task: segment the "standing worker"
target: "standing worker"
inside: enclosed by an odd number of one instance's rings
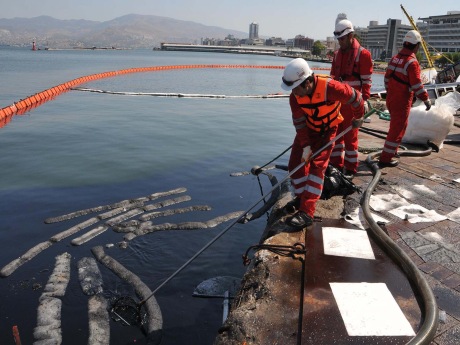
[[[334,36],[338,41],[340,48],[336,51],[333,59],[330,73],[331,77],[343,83],[347,84],[361,92],[365,105],[365,113],[368,112],[367,100],[369,99],[372,82],[373,64],[370,52],[362,47],[356,38],[354,38],[354,31],[352,23],[348,19],[344,19],[337,22],[335,27]],[[358,128],[354,128],[337,141],[334,146],[329,163],[344,173],[347,178],[353,178],[357,171],[359,163],[358,158]],[[345,128],[349,127],[353,119],[353,111],[351,105],[343,104],[341,110],[344,120],[339,125],[337,134],[341,133]]]
[[[305,161],[305,167],[298,170],[290,176],[296,197],[290,204],[297,212],[287,220],[287,224],[299,230],[312,224],[317,201],[320,197],[322,192],[325,171],[328,165],[332,148],[332,144],[320,152],[310,162],[309,158],[312,152],[316,152],[326,144],[335,138],[338,126],[343,120],[340,110],[341,104],[350,104],[354,116],[353,127],[362,126],[364,110],[364,103],[360,92],[325,75],[314,75],[307,62],[301,58],[296,58],[286,65],[283,74],[281,87],[287,91],[292,91],[289,99],[294,127],[296,131],[288,166],[289,171],[292,171]]]
[[[423,85],[420,75],[420,66],[415,55],[419,48],[422,40],[420,33],[416,30],[412,30],[407,32],[403,40],[403,47],[397,55],[393,56],[387,67],[384,79],[385,87],[387,92],[386,105],[391,117],[389,131],[380,157],[379,164],[379,168],[397,166],[399,161],[394,158],[396,154],[407,127],[408,119],[414,95],[425,103],[427,112],[431,107],[431,103],[428,94]]]

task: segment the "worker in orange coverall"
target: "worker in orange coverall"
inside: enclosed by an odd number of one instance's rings
[[[387,93],[386,102],[387,108],[390,113],[390,126],[379,161],[380,168],[397,166],[399,162],[395,157],[407,127],[408,119],[414,95],[425,103],[427,112],[431,107],[429,96],[423,85],[420,75],[420,66],[415,55],[419,48],[422,41],[421,35],[415,30],[408,31],[403,40],[403,47],[397,55],[393,56],[387,67],[384,79],[385,87]]]
[[[314,75],[307,62],[301,58],[296,58],[286,65],[283,74],[281,87],[287,91],[291,91],[289,100],[292,114],[292,119],[296,130],[296,134],[293,144],[287,170],[292,171],[305,161],[305,166],[294,172],[291,176],[291,181],[296,197],[289,204],[289,208],[293,210],[293,215],[287,219],[287,224],[299,230],[312,224],[317,202],[321,195],[323,186],[325,171],[328,165],[332,148],[332,144],[324,149],[317,155],[310,160],[311,152],[316,152],[326,144],[335,138],[338,126],[343,120],[340,110],[341,104],[350,104],[354,115],[353,127],[362,126],[364,110],[364,103],[360,92],[347,85],[334,80],[329,75]]]
[[[373,64],[370,52],[362,47],[354,36],[354,31],[352,23],[346,19],[342,19],[336,23],[334,35],[338,41],[340,48],[336,51],[333,59],[330,73],[331,77],[348,85],[360,91],[365,102],[365,113],[369,112],[367,102],[369,98],[372,82]],[[359,129],[357,128],[348,132],[341,138],[336,141],[330,159],[330,164],[343,172],[346,177],[352,179],[356,173],[359,165],[358,154],[358,135]],[[344,121],[339,124],[337,134],[341,133],[345,128],[349,127],[353,119],[353,111],[351,105],[345,104],[341,106],[341,111]]]

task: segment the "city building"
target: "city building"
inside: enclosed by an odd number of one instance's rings
[[[255,22],[252,22],[249,27],[249,39],[258,39],[259,37],[259,24]]]
[[[271,37],[265,41],[265,45],[270,46],[285,46],[286,44],[284,40],[280,37]]]
[[[339,49],[339,45],[337,39],[334,38],[336,37],[330,36],[328,37],[327,37],[325,42],[324,43],[326,47],[326,51],[328,52],[330,51],[334,52],[335,50]]]
[[[297,35],[294,39],[294,47],[306,50],[311,50],[313,46],[314,40],[312,39],[301,35]]]
[[[450,11],[445,15],[438,15],[425,18],[419,18],[422,22],[422,24],[416,23],[427,45],[430,52],[434,53],[438,52],[443,53],[460,53],[460,11]]]
[[[251,45],[264,45],[265,43],[265,41],[263,39],[259,38],[259,24],[255,22],[252,22],[249,27],[249,36],[248,40],[245,41],[246,44]]]
[[[390,17],[385,25],[379,25],[377,21],[371,21],[368,27],[367,37],[361,41],[363,46],[370,51],[373,59],[376,60],[385,60],[389,59],[394,55],[396,55],[402,46],[403,39],[406,33],[410,30],[412,30],[412,26],[402,24],[400,19],[391,19]]]

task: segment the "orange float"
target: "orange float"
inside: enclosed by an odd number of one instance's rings
[[[275,69],[284,69],[285,66],[267,65],[226,65],[210,64],[208,65],[180,65],[158,66],[139,67],[99,73],[85,76],[63,83],[40,92],[32,96],[26,98],[9,106],[0,109],[0,119],[4,119],[19,113],[22,113],[46,102],[52,99],[56,96],[64,92],[68,91],[73,87],[83,84],[89,81],[127,74],[130,73],[149,72],[166,70],[210,68],[227,68],[234,69],[238,68]],[[312,70],[330,70],[329,68],[313,67]],[[384,72],[377,71],[376,74],[383,74]],[[4,126],[0,122],[0,127]]]

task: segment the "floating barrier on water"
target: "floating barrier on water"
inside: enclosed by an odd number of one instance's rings
[[[129,241],[133,239],[138,236],[143,235],[150,233],[159,231],[174,230],[191,230],[212,228],[226,221],[238,218],[242,215],[243,211],[238,211],[236,212],[232,212],[228,214],[214,218],[205,222],[186,222],[177,224],[171,223],[165,223],[158,225],[146,224],[147,226],[140,225],[135,228],[134,232],[129,233],[123,237],[125,240]]]
[[[79,237],[72,240],[71,243],[73,245],[77,245],[77,246],[85,243],[99,235],[106,231],[109,228],[106,226],[99,226],[89,231],[83,235]]]
[[[102,294],[103,290],[103,282],[101,274],[96,261],[94,258],[84,257],[78,261],[78,274],[81,287],[85,295],[89,296],[88,303],[89,334],[88,343],[90,345],[105,345],[110,343],[110,322],[108,310],[108,303],[106,299]]]
[[[130,200],[125,200],[109,205],[95,207],[74,212],[45,220],[45,223],[53,223],[71,219],[83,215],[87,215],[91,213],[109,209],[110,211],[91,218],[53,236],[48,240],[38,244],[16,259],[4,266],[0,271],[0,277],[6,277],[10,275],[17,269],[40,253],[54,244],[88,227],[93,225],[102,220],[109,219],[108,223],[116,227],[117,223],[110,221],[110,218],[115,216],[132,208],[137,208],[143,205],[144,200],[154,200],[162,197],[185,192],[187,188],[179,188],[165,192],[155,193],[148,196]],[[77,238],[72,241],[72,245],[81,245],[105,231],[104,227],[109,224],[106,224],[101,227],[96,227],[80,237]],[[165,205],[172,205],[180,201],[190,200],[190,197],[185,197],[172,199],[159,203],[153,204],[148,210],[156,209]],[[125,216],[118,219],[122,221],[129,218]]]
[[[161,311],[157,301],[148,287],[139,277],[127,269],[117,261],[105,253],[102,246],[96,246],[91,250],[96,259],[108,268],[118,276],[132,285],[140,299],[144,300],[149,297],[149,298],[144,305],[148,315],[148,320],[146,323],[146,328],[149,339],[153,339],[155,340],[148,343],[159,343],[161,337],[163,321]]]
[[[62,343],[61,324],[61,311],[62,301],[57,297],[63,297],[70,279],[70,265],[71,255],[68,253],[64,253],[56,257],[56,262],[55,267],[50,277],[40,298],[37,314],[37,325],[34,329],[33,335],[34,333],[35,344],[41,344],[52,343],[58,345]]]
[[[206,94],[197,94],[175,93],[152,93],[140,92],[118,91],[112,91],[96,89],[82,88],[72,88],[72,90],[99,93],[111,94],[116,95],[139,96],[167,97],[188,98],[216,98],[237,99],[243,98],[247,99],[251,98],[260,99],[270,99],[285,98],[289,98],[289,94],[281,94],[253,95],[228,95]]]
[[[84,257],[78,261],[77,268],[78,266],[78,273],[80,284],[84,294],[90,296],[98,294],[103,292],[103,282],[101,274],[96,262],[94,258]]]
[[[175,209],[171,209],[164,211],[159,212],[161,211],[146,213],[138,218],[142,221],[146,221],[155,218],[167,216],[175,214],[179,214],[188,212],[199,211],[210,211],[212,207],[205,205],[197,205],[195,206],[191,206],[183,208]]]
[[[14,115],[20,115],[46,102],[51,100],[57,96],[74,88],[80,85],[91,81],[133,73],[150,72],[164,71],[169,70],[192,69],[209,69],[213,68],[226,69],[248,68],[255,69],[283,69],[285,66],[265,65],[229,65],[207,64],[197,64],[195,65],[182,65],[160,66],[140,67],[106,72],[94,74],[77,78],[50,88],[21,100],[3,108],[0,108],[0,127],[2,127],[8,123]]]
[[[92,296],[88,299],[88,308],[89,328],[89,332],[88,345],[106,345],[110,344],[110,321],[108,311],[108,301],[100,294]]]
[[[8,124],[11,119],[14,115],[20,115],[25,113],[44,103],[49,101],[61,94],[73,90],[77,90],[78,86],[95,80],[119,76],[132,73],[152,72],[172,70],[189,69],[280,69],[284,69],[286,66],[266,65],[230,65],[208,64],[196,64],[194,65],[181,65],[141,67],[98,73],[77,78],[50,88],[20,100],[10,105],[0,109],[0,128]],[[228,98],[276,98],[289,97],[286,95],[282,95],[246,96],[203,95],[165,93],[159,94],[148,94],[151,96],[173,97]],[[107,91],[78,88],[79,91],[86,91],[106,93],[116,93]],[[329,68],[312,67],[312,70],[320,70],[329,71]],[[141,93],[123,93],[126,94],[138,95]]]
[[[124,208],[138,201],[155,200],[162,197],[176,194],[183,193],[187,191],[187,189],[183,187],[175,189],[169,191],[163,192],[154,193],[146,197],[128,200],[124,200],[113,204],[95,207],[77,211],[68,214],[46,219],[45,222],[47,224],[68,220],[77,217],[91,213],[114,209]]]
[[[13,273],[14,271],[25,263],[29,261],[42,251],[50,247],[54,243],[50,241],[46,241],[41,243],[40,243],[35,246],[29,250],[24,254],[3,267],[0,271],[0,277],[6,277]]]

